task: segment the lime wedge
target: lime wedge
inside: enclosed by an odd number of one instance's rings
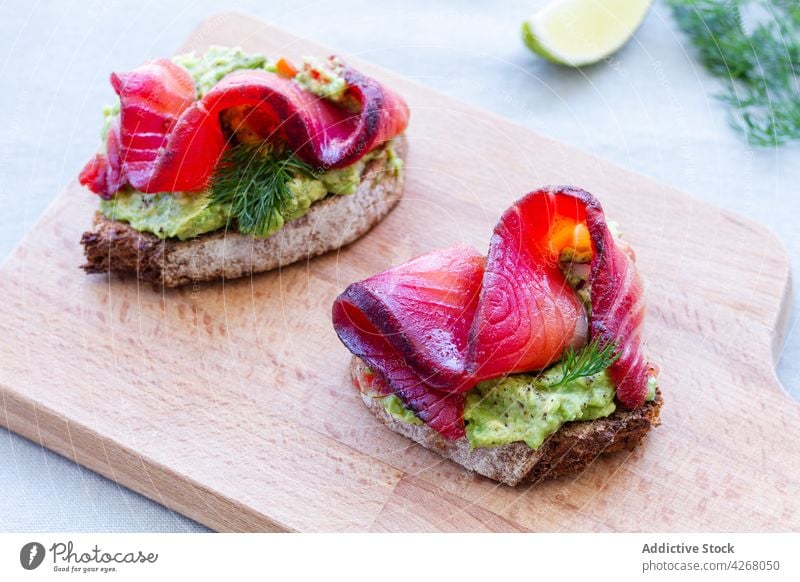
[[[641,23],[651,5],[653,0],[553,0],[522,24],[522,34],[525,44],[535,53],[553,62],[576,67],[595,63],[617,51],[627,42]]]

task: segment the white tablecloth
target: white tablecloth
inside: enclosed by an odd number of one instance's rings
[[[172,54],[202,17],[235,7],[342,51],[368,59],[451,95],[493,111],[547,135],[609,159],[766,224],[776,231],[792,255],[795,273],[800,263],[800,146],[777,149],[752,149],[726,125],[725,109],[713,97],[719,87],[697,63],[692,50],[676,30],[664,5],[657,4],[636,36],[612,61],[579,72],[553,66],[528,54],[517,34],[522,19],[542,1],[481,2],[415,0],[381,3],[369,0],[241,2],[224,4],[205,0],[182,4],[148,0],[122,3],[95,0],[52,3],[5,3],[0,10],[0,109],[4,118],[0,126],[0,257],[6,256],[61,188],[69,182],[97,147],[102,105],[110,101],[109,71],[130,69],[147,59]],[[202,531],[203,527],[18,436],[0,430],[0,531]],[[791,327],[777,373],[795,398],[800,394],[800,339]]]

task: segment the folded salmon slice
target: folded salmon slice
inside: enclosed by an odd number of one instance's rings
[[[166,58],[144,64],[131,72],[111,74],[111,83],[120,100],[120,116],[112,122],[106,137],[105,152],[97,155],[85,166],[79,177],[80,182],[104,197],[109,197],[128,183],[141,182],[142,171],[146,174],[161,154],[171,133],[182,113],[194,103],[196,94],[192,78],[186,70]]]
[[[80,182],[102,196],[109,197],[126,184],[146,193],[179,191],[190,192],[206,188],[229,141],[220,121],[223,110],[245,106],[263,131],[259,137],[266,141],[278,138],[307,162],[321,170],[341,167],[354,163],[375,147],[401,133],[408,123],[409,109],[400,97],[377,82],[348,67],[343,68],[349,101],[358,104],[358,112],[352,112],[305,90],[293,81],[266,71],[245,70],[229,74],[200,100],[195,100],[195,90],[190,74],[167,59],[144,64],[131,72],[111,75],[112,84],[120,99],[121,108],[119,124],[108,136],[120,145],[94,157],[81,172]]]
[[[570,196],[540,191],[528,195],[505,212],[494,230],[490,244],[479,307],[470,332],[468,369],[477,381],[511,373],[538,370],[559,359],[568,346],[579,348],[586,342],[588,331],[587,313],[577,294],[567,281],[559,266],[559,256],[564,247],[575,244],[576,226],[585,219],[583,202]]]
[[[349,286],[334,302],[332,317],[338,336],[353,354],[364,360],[376,375],[392,387],[398,396],[427,423],[443,434],[455,438],[463,435],[463,395],[456,392],[468,390],[473,385],[464,368],[469,327],[474,317],[485,259],[474,249],[466,245],[458,245],[419,257],[409,262]]]
[[[617,399],[628,408],[636,408],[645,403],[648,377],[656,373],[655,368],[646,362],[641,349],[641,342],[645,305],[642,281],[633,261],[615,241],[607,225],[600,202],[585,190],[566,186],[543,189],[530,193],[515,204],[501,218],[492,237],[480,302],[470,334],[467,368],[476,381],[512,373],[543,369],[560,358],[567,347],[579,348],[589,339],[616,344],[619,358],[608,370],[617,388]],[[591,247],[592,258],[590,276],[591,316],[587,315],[581,302],[561,271],[558,262],[563,250]]]
[[[590,320],[591,337],[616,343],[619,356],[609,369],[609,374],[616,387],[616,398],[627,408],[634,409],[644,405],[647,396],[649,379],[658,375],[658,367],[646,360],[643,352],[642,337],[646,307],[643,282],[634,261],[614,239],[606,224],[605,216],[599,202],[586,192],[577,189],[573,195],[583,200],[586,208],[586,224],[591,237],[593,256],[590,275],[592,312]]]
[[[480,381],[512,373],[538,371],[559,360],[568,346],[578,348],[594,338],[616,344],[620,356],[609,370],[621,404],[631,409],[645,402],[648,379],[658,371],[642,356],[641,335],[645,307],[642,283],[633,261],[615,241],[607,227],[600,203],[590,194],[574,187],[540,189],[525,196],[505,213],[494,230],[486,263],[472,248],[462,245],[434,252],[349,286],[333,305],[333,323],[339,337],[352,353],[361,358],[421,419],[450,439],[463,436],[463,393]],[[591,315],[587,311],[559,268],[559,260],[564,249],[583,249],[591,252],[590,277]]]

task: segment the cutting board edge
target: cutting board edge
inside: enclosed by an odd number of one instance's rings
[[[776,367],[782,355],[783,346],[788,334],[788,330],[794,304],[794,282],[789,261],[787,251],[786,258],[785,281],[780,309],[777,315],[775,325],[772,336],[773,341],[772,346],[773,358]]]
[[[67,459],[93,471],[114,482],[122,485],[151,500],[190,518],[216,531],[225,532],[292,532],[296,530],[263,514],[257,513],[241,503],[209,488],[184,475],[177,473],[159,462],[119,444],[113,438],[103,435],[83,424],[65,420],[57,412],[18,393],[0,382],[0,396],[4,404],[4,414],[0,416],[0,424],[9,430]],[[97,456],[90,451],[98,446],[115,451],[114,466],[105,465],[96,461]],[[207,519],[215,513],[222,515],[249,516],[250,520],[243,519],[236,523],[224,520]],[[235,508],[237,510],[211,513],[207,509],[214,506]],[[193,494],[182,495],[178,492],[188,488]],[[40,425],[50,427],[46,433],[39,430]],[[165,505],[160,498],[168,498],[170,505]],[[162,496],[160,490],[173,489]],[[156,485],[159,481],[165,486],[161,489]],[[147,487],[146,482],[152,483],[155,487]]]

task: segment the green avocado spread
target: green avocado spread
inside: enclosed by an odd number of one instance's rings
[[[388,413],[395,418],[408,424],[419,425],[423,424],[422,420],[417,417],[411,410],[409,410],[395,394],[391,394],[382,398],[382,404]]]
[[[135,229],[142,232],[150,232],[163,239],[175,237],[183,241],[199,234],[213,231],[223,227],[227,222],[227,214],[222,206],[209,206],[207,194],[164,193],[144,194],[136,191],[118,192],[112,199],[100,201],[100,212],[110,219],[129,223]]]
[[[172,57],[173,62],[183,67],[189,72],[193,79],[197,93],[197,98],[200,99],[224,77],[233,72],[241,70],[264,70],[275,73],[275,64],[265,56],[258,54],[248,54],[238,47],[211,46],[205,53],[199,56],[193,52]]]
[[[232,218],[229,205],[209,204],[210,192],[145,194],[129,188],[100,203],[100,212],[110,219],[129,223],[135,230],[152,233],[162,239],[173,238],[184,240],[223,228],[237,228]],[[287,184],[292,197],[275,214],[268,227],[252,234],[257,237],[267,237],[282,228],[285,223],[305,215],[313,204],[329,195],[352,195],[358,190],[366,162],[383,157],[389,173],[400,175],[404,161],[395,154],[392,142],[388,142],[349,166],[310,176],[296,174]],[[194,81],[198,98],[202,97],[225,76],[237,70],[263,70],[274,73],[276,69],[275,64],[263,55],[245,53],[242,49],[214,46],[201,56],[190,53],[174,57],[172,61],[187,69]],[[327,99],[341,102],[345,83],[340,76],[340,62],[333,60],[320,62],[307,58],[295,81],[306,89]],[[119,112],[119,102],[104,109],[104,135]]]
[[[230,220],[229,207],[209,204],[209,193],[169,193],[147,194],[132,190],[117,193],[113,198],[100,201],[100,211],[108,218],[129,223],[135,230],[152,233],[162,239],[173,238],[184,240],[225,227],[229,227]],[[315,178],[297,175],[287,184],[293,197],[276,215],[276,220],[265,230],[254,234],[258,237],[267,237],[280,229],[286,222],[306,215],[312,204],[330,195],[350,195],[355,193],[361,181],[361,175],[364,165],[370,160],[385,156],[387,160],[387,167],[394,173],[392,142],[373,151],[357,162],[347,167],[322,173]]]
[[[516,442],[523,442],[533,449],[538,449],[548,436],[556,432],[564,423],[574,421],[588,421],[607,416],[615,411],[615,388],[606,371],[562,383],[563,364],[559,363],[538,374],[517,374],[494,380],[479,383],[467,393],[464,414],[467,438],[473,448],[493,447]],[[417,425],[423,422],[395,395],[380,397],[385,410],[392,416],[401,421]]]
[[[615,389],[606,371],[561,384],[557,384],[562,375],[561,364],[557,364],[539,375],[519,374],[500,379],[480,383],[468,393],[464,413],[467,437],[473,447],[491,447],[519,441],[525,442],[531,449],[538,449],[547,437],[554,433],[566,422],[592,420],[607,416],[615,410],[614,397]]]

